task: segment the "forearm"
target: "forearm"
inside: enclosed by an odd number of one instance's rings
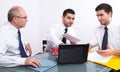
[[[0,66],[7,67],[13,67],[21,65],[24,65],[25,63],[25,58],[15,57],[17,56],[0,56]]]
[[[111,53],[113,54],[111,55],[118,56],[120,57],[120,50],[115,50]]]

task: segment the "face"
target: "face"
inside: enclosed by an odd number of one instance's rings
[[[67,13],[66,16],[64,16],[62,17],[63,23],[65,27],[69,27],[72,26],[73,23],[75,18],[75,15],[70,13]]]
[[[20,9],[20,14],[17,16],[15,16],[15,25],[18,29],[24,27],[27,21],[27,16],[24,10],[22,9]]]
[[[103,10],[98,10],[97,12],[96,10],[96,15],[98,19],[101,24],[101,25],[105,25],[106,26],[110,23],[111,13],[112,12],[107,13]]]

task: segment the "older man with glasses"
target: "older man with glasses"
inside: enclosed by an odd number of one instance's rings
[[[40,67],[41,65],[41,63],[37,60],[33,58],[29,58],[27,57],[31,56],[32,53],[30,45],[26,43],[26,45],[24,42],[21,36],[20,29],[21,27],[22,29],[25,25],[27,21],[27,17],[26,13],[23,8],[22,8],[18,6],[15,6],[11,8],[8,13],[8,22],[2,25],[1,24],[0,31],[0,66],[7,67],[12,67],[22,65],[30,65],[36,67]],[[27,54],[26,53],[27,50],[29,53],[29,55]]]

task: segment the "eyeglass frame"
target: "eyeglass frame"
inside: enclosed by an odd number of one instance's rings
[[[19,16],[14,16],[16,17],[24,19],[27,19],[27,16],[23,17]]]

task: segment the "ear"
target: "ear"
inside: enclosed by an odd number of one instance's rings
[[[64,16],[62,16],[62,21],[64,18]]]
[[[14,16],[12,22],[13,20],[16,24],[17,21],[17,18],[15,17]]]
[[[110,17],[112,17],[112,13],[110,12],[108,13]]]

